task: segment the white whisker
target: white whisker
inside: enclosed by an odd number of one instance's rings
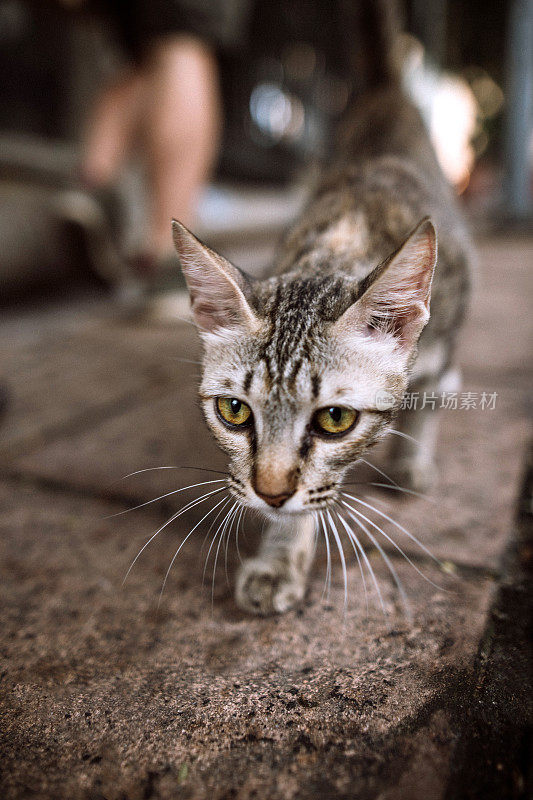
[[[389,428],[387,432],[401,437],[411,441],[417,444],[420,444],[420,441],[405,432],[394,429]]]
[[[319,535],[319,523],[318,516],[316,511],[312,511],[312,513],[314,521],[314,553],[316,553],[316,551]]]
[[[393,485],[386,483],[374,482],[370,482],[362,485],[368,485],[383,488],[385,488],[414,496],[415,496],[424,500],[431,503],[436,504],[437,502],[434,498],[430,497],[426,494],[413,490],[408,489],[399,485]]]
[[[173,319],[190,325],[196,328],[197,327],[195,322],[191,319],[173,315]]]
[[[174,362],[186,363],[195,365],[199,366],[203,366],[201,361],[192,360],[187,358],[177,357],[173,357],[169,360],[172,360]]]
[[[124,480],[130,477],[143,473],[150,471],[165,470],[169,470],[178,469],[181,467],[173,466],[160,466],[158,467],[146,468],[135,471],[124,476],[119,480]]]
[[[361,554],[363,560],[368,569],[379,599],[383,614],[386,615],[386,610],[384,602],[378,582],[371,564],[365,551],[354,531],[350,528],[345,519],[339,513],[339,517],[345,529],[348,536],[352,542],[356,544]]]
[[[231,496],[226,498],[226,501],[216,516],[212,519],[206,534],[203,539],[201,548],[199,549],[202,553],[209,535],[225,510],[231,502]],[[205,581],[205,572],[207,565],[207,559],[204,561],[204,567],[202,573],[202,589]],[[211,551],[211,547],[207,554],[207,558],[208,558]]]
[[[329,600],[331,585],[331,554],[329,537],[324,518],[321,511],[318,512],[326,545],[327,556],[327,560],[325,582],[321,600],[325,597],[328,602]]]
[[[371,525],[389,541],[402,556],[415,570],[421,577],[433,586],[441,591],[446,591],[443,587],[439,586],[426,576],[416,565],[396,542],[378,525],[372,520],[364,515],[359,511],[350,506],[355,513]]]
[[[412,615],[407,596],[394,566],[384,550],[378,541],[364,524],[357,518],[360,517],[373,525],[372,521],[367,518],[358,511],[342,501],[351,511],[348,512],[350,517],[354,520],[359,527],[363,530],[379,552],[382,557],[392,576],[398,589],[405,613],[409,621],[412,621]]]
[[[216,575],[216,569],[220,548],[227,530],[230,530],[235,516],[240,506],[239,501],[235,501],[235,503],[232,507],[230,512],[228,515],[217,545],[214,562],[212,578],[212,584],[211,603],[213,609],[214,599],[214,590]]]
[[[207,539],[217,521],[223,512],[225,507],[231,502],[231,496],[226,498],[226,502],[219,511],[215,518],[211,522],[209,527],[205,535],[201,545],[200,552],[202,552],[204,548]]]
[[[239,531],[241,527],[241,524],[244,524],[244,519],[246,514],[247,508],[244,504],[242,507],[241,515],[239,517],[236,529],[235,536],[236,551],[240,563],[242,566],[243,561],[241,557],[239,546]]]
[[[336,543],[340,558],[344,582],[344,612],[346,615],[348,600],[347,571],[345,557],[341,540],[336,526],[328,508],[326,514],[329,522],[330,528],[332,532]]]
[[[238,521],[243,512],[244,506],[240,505],[239,506],[236,513],[232,520],[232,522],[226,536],[225,547],[224,561],[224,565],[226,581],[228,588],[230,587],[228,572],[228,551],[231,534],[233,527],[236,521],[238,528]]]
[[[203,471],[227,475],[230,473],[224,471],[207,468],[185,465],[179,465],[177,466],[163,466],[148,468],[146,468],[132,472],[124,476],[120,480],[124,480],[130,477],[143,473],[151,471],[166,470],[174,470],[178,469],[187,470],[192,470]]]
[[[191,485],[175,490],[171,491],[151,500],[144,502],[133,507],[111,515],[103,518],[105,519],[113,518],[138,509],[168,497],[187,490],[201,486],[211,485],[217,483],[222,483],[226,482],[225,479],[217,479],[215,480],[207,481]]]
[[[158,529],[145,543],[139,551],[129,567],[123,580],[122,583],[123,586],[137,560],[148,545],[158,534],[181,515],[202,502],[209,497],[222,491],[226,488],[222,487],[205,494],[199,498],[189,502],[177,512],[171,516],[167,522]]]
[[[194,526],[185,537],[176,551],[170,563],[165,576],[160,593],[158,603],[158,608],[159,608],[169,574],[178,555],[182,548],[193,533],[206,518],[225,500],[223,499],[207,512]]]
[[[372,505],[346,492],[341,492],[344,496],[349,498],[369,509],[388,521],[411,539],[415,543],[436,563],[440,566],[442,566],[441,561],[419,540],[405,528],[384,512],[376,508]]]
[[[204,563],[204,567],[202,577],[202,587],[204,584],[205,578],[205,574],[207,567],[211,551],[217,539],[222,527],[226,522],[229,514],[234,506],[231,506],[221,521],[211,541],[206,558]],[[231,503],[232,497],[230,496],[225,504],[223,508],[226,509],[228,504]],[[218,520],[220,514],[216,516]]]
[[[366,580],[363,569],[358,549],[357,549],[353,540],[352,535],[355,537],[355,535],[352,530],[351,535],[347,535],[356,557],[358,566],[362,581],[364,590],[366,610],[368,616],[369,610],[368,597],[368,593],[366,584]],[[334,513],[338,519],[345,524],[343,519],[341,518],[337,509],[334,509]]]
[[[357,460],[365,464],[373,469],[383,477],[387,480],[391,482],[392,485],[397,486],[399,485],[396,482],[382,470],[364,458],[361,457]]]

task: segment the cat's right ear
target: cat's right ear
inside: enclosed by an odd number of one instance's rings
[[[247,276],[222,257],[200,242],[187,228],[174,219],[172,223],[173,239],[189,291],[194,320],[200,329],[206,332],[214,332],[219,329],[231,329],[238,328],[253,331],[258,329],[259,323],[245,296],[249,293],[249,280]]]

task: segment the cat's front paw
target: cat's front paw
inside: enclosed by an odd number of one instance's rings
[[[266,615],[286,612],[303,599],[305,592],[305,577],[294,570],[288,570],[286,566],[277,561],[270,561],[260,558],[253,558],[245,561],[242,565],[237,576],[236,591],[236,602],[245,611],[259,615]]]

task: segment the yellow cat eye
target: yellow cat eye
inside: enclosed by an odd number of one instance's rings
[[[237,427],[244,426],[252,420],[252,413],[250,407],[243,402],[236,398],[226,397],[218,397],[216,400],[216,408],[219,415],[226,424]]]
[[[313,417],[313,424],[315,429],[318,433],[330,435],[341,434],[346,432],[352,428],[358,419],[359,413],[354,409],[342,407],[329,407],[318,410]]]

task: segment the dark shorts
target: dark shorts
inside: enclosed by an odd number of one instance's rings
[[[103,0],[100,4],[106,13],[110,15],[120,41],[129,56],[136,60],[141,58],[149,45],[155,40],[180,33],[195,35],[212,46],[217,52],[228,52],[240,49],[247,41],[248,25],[254,0]]]

